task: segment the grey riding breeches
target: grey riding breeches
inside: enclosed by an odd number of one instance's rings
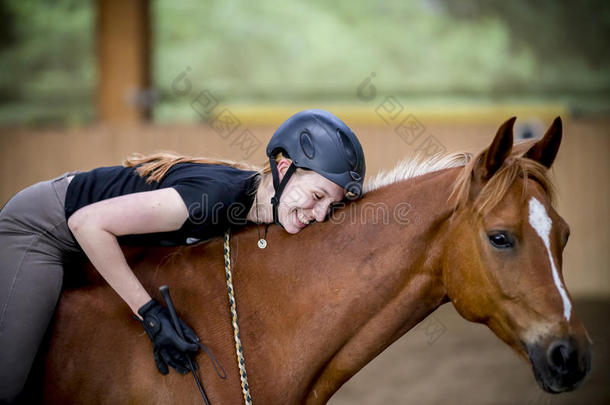
[[[24,189],[12,197],[0,211],[0,402],[12,402],[22,390],[36,354],[51,319],[61,291],[63,275],[63,262],[69,255],[81,252],[69,231],[65,217],[64,210],[66,192],[69,182],[67,178],[77,172],[68,172],[54,179],[37,183]]]

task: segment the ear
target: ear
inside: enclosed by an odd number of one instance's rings
[[[502,165],[511,152],[513,144],[513,128],[516,117],[512,117],[502,124],[498,130],[492,143],[482,156],[482,157],[476,169],[476,173],[480,179],[485,181],[490,179]]]
[[[526,152],[524,156],[541,164],[548,168],[550,168],[555,159],[562,139],[562,122],[560,117],[557,116],[541,140],[536,143]]]
[[[285,158],[281,158],[277,163],[278,173],[280,182],[282,180],[286,172],[290,166],[291,165],[291,161]]]

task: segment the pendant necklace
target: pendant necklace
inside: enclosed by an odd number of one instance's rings
[[[265,228],[264,237],[261,238],[260,227],[260,225],[258,213],[258,198],[257,193],[255,197],[255,201],[256,207],[255,207],[257,223],[258,241],[257,246],[261,249],[265,249],[267,245],[267,239],[266,241],[267,233],[270,224],[267,224]]]

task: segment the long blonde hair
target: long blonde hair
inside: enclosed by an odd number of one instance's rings
[[[160,182],[170,168],[179,163],[197,163],[223,165],[245,170],[255,171],[255,174],[267,175],[271,172],[270,163],[268,160],[260,166],[252,165],[246,162],[241,162],[225,159],[219,159],[204,157],[196,157],[185,155],[170,151],[164,151],[146,155],[135,153],[130,155],[121,163],[125,167],[137,167],[136,172],[142,177],[146,179],[146,183]],[[276,157],[276,162],[285,157],[280,152]]]

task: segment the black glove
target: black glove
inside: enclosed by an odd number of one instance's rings
[[[138,313],[143,319],[141,323],[152,342],[154,359],[158,369],[161,374],[168,374],[168,369],[167,365],[169,365],[182,374],[189,372],[189,367],[187,357],[193,353],[197,352],[199,339],[191,328],[189,327],[180,319],[179,320],[185,339],[181,338],[173,325],[169,311],[154,299],[153,299],[138,309]]]

